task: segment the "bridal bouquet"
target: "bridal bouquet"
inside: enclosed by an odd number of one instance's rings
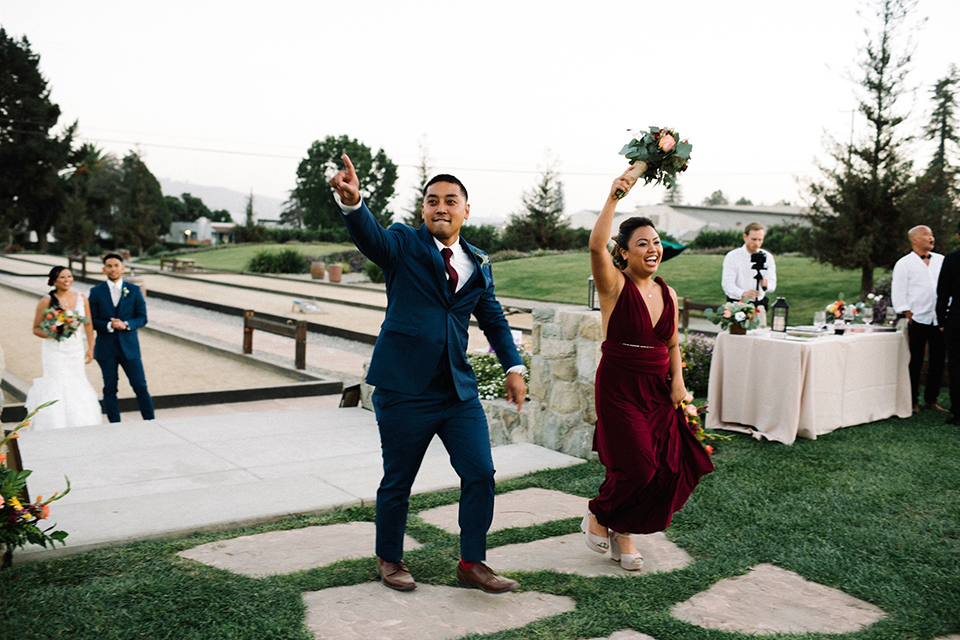
[[[50,337],[58,341],[62,341],[74,335],[79,329],[81,325],[89,322],[89,318],[81,315],[71,309],[65,310],[54,307],[50,307],[43,312],[43,318],[40,324],[40,328]]]
[[[642,177],[647,185],[651,182],[662,184],[669,189],[676,183],[676,173],[686,171],[693,145],[686,140],[681,141],[677,130],[652,126],[646,131],[638,132],[619,152],[630,160],[633,167],[631,175],[637,178]]]

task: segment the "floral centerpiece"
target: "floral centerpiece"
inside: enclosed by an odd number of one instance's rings
[[[679,141],[680,137],[676,130],[651,126],[648,131],[640,131],[621,149],[620,154],[625,156],[633,165],[628,175],[638,179],[642,177],[647,185],[651,182],[664,185],[668,190],[676,183],[676,173],[686,171],[693,146],[687,140]],[[623,193],[618,190],[617,197],[623,197]]]
[[[70,484],[67,478],[67,489],[62,493],[56,493],[46,500],[40,495],[32,504],[26,497],[26,480],[32,474],[30,470],[17,471],[9,467],[6,461],[7,455],[5,451],[9,443],[19,437],[19,431],[29,425],[32,417],[40,410],[57,401],[52,401],[41,405],[0,441],[0,544],[3,548],[3,558],[0,568],[8,568],[12,563],[12,553],[14,549],[23,547],[27,544],[38,544],[46,548],[48,543],[53,547],[57,541],[64,545],[68,533],[60,530],[54,531],[55,525],[43,529],[39,523],[49,517],[49,504],[65,496],[70,490]]]
[[[744,333],[748,330],[757,328],[760,323],[760,315],[755,303],[745,300],[735,302],[728,302],[715,310],[707,309],[704,313],[706,318],[715,324],[719,324],[722,330],[730,329],[732,333]]]
[[[842,292],[837,300],[827,305],[825,309],[828,323],[829,322],[844,318],[848,313],[855,318],[859,317],[864,306],[863,302],[848,304],[844,301]]]
[[[50,338],[61,341],[71,337],[78,331],[82,324],[88,323],[90,320],[85,316],[78,314],[75,310],[71,309],[66,310],[55,307],[49,307],[43,313],[43,318],[39,326]]]
[[[693,403],[694,395],[688,391],[687,396],[680,402],[680,409],[686,420],[687,426],[698,440],[703,443],[707,440],[729,440],[733,436],[724,436],[706,432],[703,426],[703,418],[708,414],[708,406],[705,404],[697,408]],[[713,445],[708,444],[703,445],[708,454],[712,455],[714,451]]]

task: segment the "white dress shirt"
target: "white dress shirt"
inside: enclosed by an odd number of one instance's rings
[[[475,269],[475,264],[472,258],[466,253],[458,242],[448,247],[435,237],[434,241],[439,252],[446,248],[451,249],[451,265],[457,273],[458,280],[455,292],[459,292],[473,274]],[[448,282],[450,278],[449,273],[445,273]]]
[[[891,290],[891,300],[895,310],[900,314],[911,310],[915,322],[931,325],[937,325],[936,315],[937,285],[944,258],[942,254],[931,252],[928,266],[916,251],[912,251],[897,261],[893,270]]]
[[[112,303],[116,308],[122,295],[123,283],[122,277],[115,282],[107,280],[107,284],[110,291]],[[110,334],[114,332],[114,328],[111,322],[107,324],[107,330]]]
[[[107,280],[107,283],[110,290],[111,298],[113,305],[116,307],[118,304],[122,294],[123,282],[122,278],[115,282]]]
[[[767,293],[775,291],[777,283],[775,262],[773,255],[769,252],[761,250],[766,256],[765,268],[760,271],[761,278],[767,279],[767,286],[765,290],[759,288],[756,279],[757,272],[753,267],[750,254],[745,245],[727,253],[723,261],[721,286],[727,297],[740,300],[746,290],[755,289],[759,290],[758,300],[765,298]]]

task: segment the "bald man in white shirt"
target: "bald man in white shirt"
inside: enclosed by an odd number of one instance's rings
[[[911,358],[909,366],[913,407],[914,412],[919,411],[919,390],[921,371],[926,351],[929,350],[929,363],[924,394],[925,408],[941,412],[948,412],[937,403],[943,375],[945,356],[945,343],[943,335],[938,326],[936,311],[938,281],[944,258],[942,254],[933,252],[935,241],[931,228],[919,224],[907,233],[913,250],[897,261],[893,271],[891,298],[894,309],[908,319],[908,336]]]

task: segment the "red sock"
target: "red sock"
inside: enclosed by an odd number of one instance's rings
[[[461,566],[465,569],[468,570],[472,569],[476,562],[471,562],[465,561],[462,557],[459,562],[460,566]]]

